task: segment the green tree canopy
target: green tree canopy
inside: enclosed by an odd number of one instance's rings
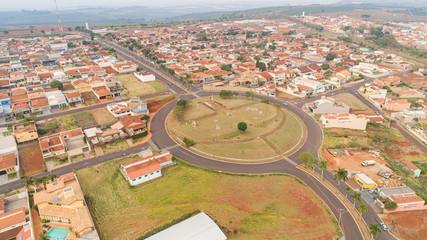
[[[238,125],[238,130],[239,130],[243,132],[245,132],[247,128],[247,124],[244,122],[239,122]]]
[[[53,88],[59,88],[57,89],[61,90],[63,89],[63,85],[62,82],[61,82],[57,80],[53,80],[52,82],[51,80],[50,87]]]

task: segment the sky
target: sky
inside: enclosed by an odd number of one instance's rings
[[[222,7],[220,6],[243,8],[265,7],[272,6],[280,6],[315,3],[333,3],[339,0],[300,0],[296,1],[292,0],[219,0],[212,1],[212,0],[137,0],[57,0],[57,3],[60,10],[63,9],[104,6],[113,7],[138,6],[146,6],[152,8],[179,6],[191,6]],[[28,10],[55,10],[54,0],[0,0],[1,10],[19,10],[23,9]]]

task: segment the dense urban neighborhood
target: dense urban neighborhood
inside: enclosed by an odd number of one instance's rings
[[[423,239],[427,232],[427,114],[426,21],[375,21],[361,11],[359,16],[310,14],[309,10],[283,17],[256,17],[156,23],[97,25],[82,22],[78,25],[32,26],[31,33],[4,31],[0,38],[0,207],[0,239],[36,240],[97,239]]]

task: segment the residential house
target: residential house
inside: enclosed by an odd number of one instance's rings
[[[76,79],[78,80],[73,80],[71,83],[76,90],[81,93],[90,92],[92,91],[92,86],[86,80],[82,79]]]
[[[122,102],[118,103],[114,103],[107,105],[107,109],[113,116],[117,118],[132,114],[131,108],[129,106],[127,102]]]
[[[369,121],[366,117],[365,115],[357,115],[346,113],[342,113],[340,114],[322,115],[320,119],[321,123],[322,121],[322,126],[326,128],[344,128],[361,130],[365,130],[368,122]]]
[[[123,62],[117,63],[112,65],[112,68],[120,74],[125,73],[131,73],[136,71],[137,67],[137,65],[131,62],[125,61],[127,62]]]
[[[327,85],[322,82],[313,80],[306,78],[300,77],[296,77],[292,82],[297,86],[303,86],[311,89],[311,94],[315,95],[316,94],[326,91],[327,87]]]
[[[68,103],[71,104],[76,104],[81,103],[83,102],[81,94],[79,91],[71,90],[73,91],[65,91],[63,92],[65,96]]]
[[[56,134],[55,134],[39,138],[39,142],[43,157],[46,159],[49,159],[53,157],[58,156],[65,155],[66,153],[66,144],[65,140],[62,135],[58,133]]]
[[[51,109],[55,109],[67,106],[69,105],[63,93],[59,90],[54,90],[52,91],[46,91],[45,94],[47,98],[47,100]]]
[[[83,130],[85,134],[88,142],[92,148],[99,145],[103,145],[116,141],[116,140],[125,138],[128,135],[122,131],[123,126],[121,124],[119,128],[119,129],[113,127],[114,125],[112,127],[113,129],[105,131],[103,131],[98,127],[94,127]]]
[[[131,98],[127,103],[130,108],[132,112],[139,114],[149,114],[149,111],[147,107],[147,103],[142,102],[140,98]],[[135,113],[134,115],[136,115]]]
[[[92,87],[92,91],[99,100],[108,99],[113,99],[113,95],[111,91],[104,85],[100,86]]]
[[[13,133],[17,143],[19,143],[18,144],[27,142],[38,139],[38,136],[37,129],[33,121],[28,123],[23,123],[15,124],[13,127]]]
[[[30,215],[30,209],[28,199],[28,193],[23,189],[19,189],[19,194],[14,194],[0,198],[0,239],[5,240],[35,240]]]
[[[99,240],[99,238],[89,211],[86,205],[83,192],[82,191],[76,176],[72,173],[68,173],[59,177],[59,178],[52,182],[46,184],[46,190],[39,191],[34,193],[34,205],[37,206],[40,217],[43,220],[48,220],[46,225],[53,227],[69,230],[68,234],[68,239],[84,239]]]
[[[322,95],[321,99],[317,100],[313,103],[312,104],[308,104],[308,108],[312,113],[317,114],[332,114],[345,113],[349,113],[349,109],[350,110],[349,106],[344,103],[340,102],[336,102],[335,99],[323,96]]]
[[[5,97],[5,98],[0,99],[0,117],[3,117],[8,116],[12,114],[12,103],[10,98],[9,97]]]
[[[86,143],[85,139],[85,135],[83,133],[82,129],[78,128],[77,129],[73,129],[68,131],[61,132],[60,134],[61,136],[65,141],[66,150],[68,154],[68,156],[73,156],[78,155],[90,150],[90,146]]]
[[[427,209],[427,206],[425,206],[425,201],[421,197],[417,196],[413,190],[407,186],[401,186],[397,187],[387,187],[379,189],[379,195],[384,198],[391,202],[396,202],[397,206],[396,210],[390,211],[384,209],[384,212],[393,212],[406,211],[419,210],[423,210]]]
[[[173,164],[172,155],[167,151],[163,151],[163,152],[150,156],[143,158],[124,164],[120,165],[120,171],[124,176],[131,186],[134,186],[162,176],[161,170],[165,167]]]
[[[144,120],[142,120],[143,115],[124,115],[120,120],[124,127],[124,131],[130,136],[132,136],[137,135],[141,133],[146,132],[146,125]]]
[[[35,98],[34,98],[30,100],[31,104],[31,112],[34,113],[39,112],[43,114],[50,114],[51,112],[51,110],[46,98],[43,94],[42,96]]]
[[[0,142],[2,143],[0,149],[0,183],[7,183],[11,179],[16,180],[20,178],[19,169],[20,168],[19,161],[19,157],[17,145],[13,136],[0,136]]]
[[[405,99],[394,100],[390,99],[386,99],[386,100],[382,108],[386,110],[399,112],[410,109],[411,103],[409,102]]]
[[[368,98],[373,99],[384,99],[386,98],[387,90],[374,85],[369,84],[362,87],[361,86],[360,92],[368,97]]]

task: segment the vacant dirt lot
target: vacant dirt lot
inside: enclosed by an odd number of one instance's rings
[[[406,240],[424,240],[427,235],[427,210],[423,210],[421,211],[417,211],[399,212],[388,214],[382,218],[388,227],[389,226],[394,234],[401,239]],[[395,224],[392,223],[394,219]]]
[[[374,154],[369,152],[362,151],[352,152],[353,155],[346,156],[344,155],[340,157],[333,157],[333,161],[330,161],[329,169],[336,170],[339,168],[345,168],[347,171],[355,173],[364,173],[368,176],[375,181],[381,177],[376,174],[380,171],[387,172],[391,172],[393,171],[386,166],[386,161],[378,157]],[[367,160],[376,160],[376,165],[367,167],[362,167],[361,163]]]
[[[308,187],[297,182],[294,178],[276,175],[272,176],[235,176],[226,174],[216,173],[193,167],[181,162],[176,165],[165,169],[162,177],[133,188],[129,188],[128,184],[120,174],[118,168],[119,164],[133,160],[129,158],[121,160],[111,161],[103,165],[87,168],[77,173],[80,182],[85,195],[90,196],[90,205],[103,239],[136,239],[151,230],[197,209],[206,213],[214,219],[223,230],[229,239],[333,239],[337,237],[336,230],[337,226],[321,201]]]
[[[131,74],[127,74],[125,75],[121,75],[117,76],[117,78],[129,92],[130,93],[126,96],[129,97],[137,97],[162,91],[166,90],[168,87],[161,82],[157,81],[146,83],[139,81],[136,77]]]
[[[92,110],[92,113],[93,117],[99,125],[104,126],[112,124],[116,122],[117,120],[107,109],[105,106],[104,108],[100,108]]]
[[[34,141],[36,142],[19,145],[18,144],[19,155],[19,159],[21,168],[24,170],[24,175],[27,176],[32,176],[43,172],[44,170],[44,161],[38,141]]]
[[[350,112],[356,114],[362,114],[371,115],[375,112],[353,95],[348,93],[342,93],[336,95],[331,98],[333,98],[338,102],[343,102],[349,106],[350,108]]]
[[[152,113],[158,111],[160,108],[168,103],[178,97],[178,95],[176,94],[166,94],[168,95],[163,95],[151,98],[144,99],[144,100],[147,104],[148,109],[150,113]]]
[[[83,103],[86,105],[93,105],[101,103],[99,99],[91,92],[87,92],[80,94],[82,95]]]

